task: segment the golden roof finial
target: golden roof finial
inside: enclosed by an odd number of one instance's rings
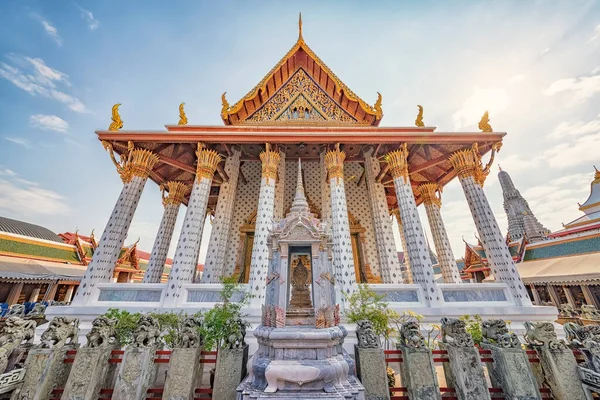
[[[488,111],[485,111],[485,112],[478,124],[479,130],[480,128],[482,132],[493,132],[491,125],[489,123],[490,120]]]
[[[382,96],[378,91],[377,93],[378,97],[376,103],[374,104],[374,108],[376,113],[376,117],[379,119],[381,119],[383,115],[383,112],[381,107],[382,103]]]
[[[226,92],[224,92],[221,97],[222,101],[222,105],[221,116],[223,120],[227,121],[228,117],[228,112],[230,108],[230,106],[226,98]]]
[[[118,111],[119,107],[121,104],[120,103],[116,104],[112,107],[112,122],[107,130],[112,131],[116,131],[120,130],[123,126],[123,123],[121,119]]]
[[[596,167],[594,164],[595,174],[594,179],[595,180],[591,183],[594,184],[600,183],[600,172]]]
[[[182,102],[179,107],[179,114],[180,118],[178,124],[179,125],[187,125],[188,122],[187,117],[185,113],[184,108],[185,103]]]
[[[299,32],[298,41],[299,41],[303,40],[302,29],[302,16],[300,11],[299,16],[299,23],[298,21]]]
[[[423,108],[421,105],[417,105],[417,106],[419,110],[417,117],[415,121],[415,125],[418,127],[424,127],[423,116]]]

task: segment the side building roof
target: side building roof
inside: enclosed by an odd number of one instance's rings
[[[0,232],[4,232],[9,233],[56,242],[63,243],[63,240],[58,235],[46,228],[41,226],[4,217],[0,216]]]

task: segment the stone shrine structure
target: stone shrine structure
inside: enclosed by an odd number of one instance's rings
[[[381,93],[371,106],[350,90],[305,43],[300,18],[298,40],[269,73],[237,103],[231,105],[223,93],[221,115],[224,126],[190,125],[182,104],[179,122],[163,131],[125,130],[116,104],[109,129],[96,132],[123,180],[123,188],[70,307],[48,307],[47,316],[68,314],[80,319],[83,336],[94,318],[110,308],[138,310],[183,310],[189,313],[209,308],[220,301],[221,277],[235,276],[252,298],[246,310],[259,343],[249,336],[250,355],[257,349],[268,330],[291,326],[326,327],[317,334],[332,333],[322,343],[341,343],[345,333],[336,325],[343,316],[346,299],[360,283],[369,283],[376,292],[385,295],[390,307],[400,312],[409,309],[425,316],[425,322],[437,323],[441,316],[457,317],[467,313],[512,320],[513,330],[524,331],[522,321],[554,320],[558,311],[552,307],[533,307],[488,202],[483,186],[505,133],[493,132],[486,114],[480,123],[481,132],[442,132],[425,125],[422,106],[413,127],[379,127],[383,117]],[[462,284],[444,223],[441,192],[445,184],[458,177],[497,282]],[[162,187],[175,201],[164,201],[165,213],[148,263],[149,269],[142,283],[112,283],[115,264],[148,179]],[[158,282],[174,228],[175,209],[181,205],[187,207],[167,283]],[[425,205],[445,283],[436,283],[418,206]],[[205,216],[212,215],[213,223],[202,277],[195,274]],[[408,268],[404,281],[391,228],[395,217],[401,228]],[[355,341],[353,333],[346,342],[349,350]],[[292,287],[275,289],[282,281]]]

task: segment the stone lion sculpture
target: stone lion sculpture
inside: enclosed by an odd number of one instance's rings
[[[25,315],[25,309],[24,305],[20,304],[16,304],[11,307],[6,316],[7,317],[19,317],[23,318]]]
[[[482,326],[482,339],[484,343],[491,343],[503,348],[519,348],[521,344],[516,334],[509,332],[506,321],[499,319],[483,321]]]
[[[441,319],[441,324],[442,342],[455,347],[474,347],[474,342],[472,337],[466,330],[466,323],[460,319],[445,317]]]
[[[600,313],[597,308],[593,305],[582,305],[581,308],[581,318],[585,319],[594,320],[600,320]]]
[[[231,332],[229,336],[225,338],[225,342],[224,344],[225,348],[231,349],[242,348],[246,346],[245,340],[246,330],[247,325],[242,319],[238,319],[232,322],[232,327]]]
[[[596,372],[600,373],[600,343],[594,340],[587,339],[583,341],[583,346],[588,350],[591,355],[591,366]]]
[[[33,308],[26,316],[28,318],[44,318],[45,316],[46,305],[45,305],[41,303],[36,303]]]
[[[413,321],[402,323],[400,330],[400,344],[405,347],[416,348],[425,348],[426,346],[424,338],[420,332],[420,327],[418,323]]]
[[[142,315],[135,330],[133,334],[133,346],[142,348],[143,347],[150,347],[159,346],[160,342],[160,327],[157,320],[150,316],[146,315]]]
[[[559,317],[568,318],[573,318],[578,316],[577,312],[575,310],[572,305],[568,304],[563,304],[559,306]]]
[[[96,348],[113,346],[117,345],[116,330],[117,319],[110,319],[105,316],[99,316],[93,320],[91,329],[86,335],[87,342],[85,347]]]
[[[56,316],[50,323],[46,331],[41,336],[41,341],[37,348],[59,348],[65,346],[68,340],[70,345],[76,344],[78,341],[79,325],[79,319],[62,316]]]
[[[9,317],[5,322],[5,324],[0,332],[0,374],[4,372],[8,366],[9,358],[16,348],[24,344],[31,344],[35,335],[36,322],[29,320],[24,320],[19,317]]]
[[[596,325],[590,325],[582,326],[575,323],[569,322],[562,325],[565,332],[567,341],[572,345],[578,347],[583,346],[583,341],[589,339],[600,342],[600,326]]]
[[[198,329],[201,325],[201,320],[193,317],[188,317],[183,320],[181,330],[176,343],[176,347],[181,348],[196,348],[200,347],[203,343],[202,337],[199,335]]]
[[[372,325],[371,321],[367,320],[362,320],[357,322],[357,328],[356,330],[359,348],[370,348],[374,349],[381,348],[381,344],[378,336],[375,332]]]
[[[524,324],[526,331],[524,337],[529,346],[547,348],[554,350],[567,348],[566,344],[563,340],[559,340],[554,329],[554,326],[552,322],[543,322],[545,321],[536,322],[526,321]]]

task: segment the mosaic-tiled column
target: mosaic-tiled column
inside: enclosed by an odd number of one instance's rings
[[[414,283],[418,284],[422,287],[425,299],[430,306],[438,305],[441,300],[441,294],[434,280],[434,274],[428,249],[413,192],[408,172],[408,152],[407,147],[405,143],[401,149],[389,153],[385,156],[385,160],[389,164],[394,183],[404,233],[406,240],[406,249],[409,260]]]
[[[219,195],[208,248],[202,278],[202,283],[218,283],[224,272],[225,257],[227,246],[232,244],[229,241],[230,232],[233,218],[235,198],[237,190],[240,165],[240,158],[241,152],[234,148],[230,156],[226,159],[224,169],[229,178],[227,182],[222,183],[219,191]]]
[[[275,219],[280,219],[284,218],[285,192],[285,180],[286,170],[285,165],[286,161],[285,152],[279,150],[280,160],[277,173],[278,175],[275,188],[274,216]]]
[[[84,305],[91,295],[96,283],[111,282],[117,261],[146,182],[152,169],[159,159],[156,155],[147,150],[135,148],[133,142],[129,142],[127,150],[122,153],[119,161],[116,160],[111,143],[102,141],[103,145],[108,152],[120,175],[124,185],[117,202],[110,216],[107,224],[89,265],[80,283],[79,288],[73,301],[74,305]]]
[[[383,184],[376,181],[376,177],[380,171],[380,164],[378,159],[373,156],[373,149],[369,149],[365,154],[365,178],[367,190],[367,195],[369,199],[375,234],[376,244],[382,281],[387,284],[396,284],[403,283],[403,280],[395,244],[385,191]]]
[[[467,201],[492,272],[497,282],[503,282],[508,285],[516,303],[525,306],[531,305],[531,301],[523,284],[504,238],[501,232],[483,189],[483,185],[488,174],[496,151],[501,147],[501,141],[493,146],[492,156],[487,165],[483,167],[476,142],[471,149],[454,152],[449,158],[459,178]]]
[[[425,207],[429,222],[438,259],[440,265],[443,278],[445,283],[462,283],[460,275],[442,218],[440,210],[442,202],[441,197],[442,188],[438,183],[424,183],[417,188]]]
[[[210,189],[215,170],[222,158],[216,151],[203,148],[202,144],[198,144],[196,175],[188,203],[186,212],[169,276],[163,302],[164,306],[172,306],[178,300],[182,293],[182,286],[193,282],[194,277],[197,266]]]
[[[253,297],[251,301],[252,306],[257,307],[264,303],[265,294],[266,280],[268,272],[269,258],[269,252],[267,244],[267,240],[274,213],[275,185],[280,157],[279,152],[271,150],[268,144],[265,151],[260,154],[260,158],[262,163],[261,186],[260,187],[254,238],[251,260],[249,284]]]
[[[320,171],[321,193],[321,220],[327,224],[327,226],[331,227],[331,210],[330,193],[330,189],[327,178],[328,174],[327,167],[325,163],[325,157],[326,151],[320,152]]]
[[[392,211],[392,213],[396,219],[399,231],[399,233],[402,249],[404,256],[404,265],[405,269],[403,270],[403,274],[404,282],[409,284],[413,283],[413,278],[410,266],[410,261],[408,255],[407,244],[406,239],[404,234],[404,230],[400,213],[398,207]]]
[[[183,201],[189,186],[177,181],[170,181],[161,186],[161,190],[163,194],[162,202],[164,207],[164,212],[154,244],[148,265],[143,279],[143,283],[160,283],[167,257],[180,206]],[[169,192],[166,196],[164,192]]]
[[[343,310],[345,303],[345,297],[340,294],[351,295],[356,288],[356,280],[348,214],[344,182],[343,165],[346,156],[345,152],[339,150],[339,145],[336,145],[336,150],[328,151],[325,155],[325,161],[329,176],[329,180],[331,203],[332,234],[333,238],[334,266],[334,274],[336,289],[336,296],[339,292],[339,297],[337,300]]]

